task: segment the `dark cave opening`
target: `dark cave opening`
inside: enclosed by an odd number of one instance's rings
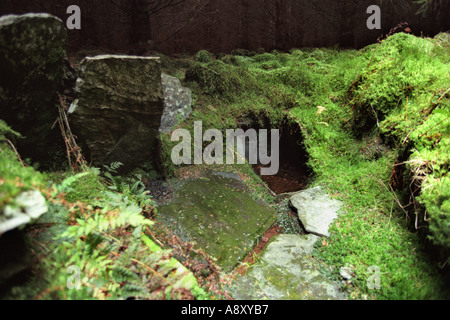
[[[271,164],[263,165],[260,163],[252,165],[254,170],[275,194],[283,194],[302,190],[306,188],[310,180],[312,172],[308,165],[308,154],[303,143],[303,136],[299,125],[286,120],[277,128],[271,128],[271,126],[266,124],[263,128],[259,125],[248,126],[254,129],[279,129],[279,169],[277,174],[273,175],[261,175],[261,167],[271,167]]]

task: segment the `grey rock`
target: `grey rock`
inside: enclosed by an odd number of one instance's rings
[[[238,300],[256,299],[281,300],[341,300],[346,298],[344,294],[339,291],[339,283],[329,280],[320,270],[320,265],[318,261],[311,256],[315,242],[320,238],[314,235],[298,236],[300,235],[279,235],[266,247],[259,262],[251,268],[249,272],[243,277],[238,279],[234,286],[228,289],[232,292],[233,297]]]
[[[353,279],[354,275],[354,272],[352,267],[348,266],[344,267],[343,266],[340,270],[340,274],[344,280],[349,280]]]
[[[164,110],[161,121],[160,132],[165,133],[171,132],[176,125],[181,121],[185,120],[192,112],[192,97],[190,89],[182,86],[180,80],[176,78],[163,73],[161,76],[164,100]]]
[[[329,237],[329,226],[338,216],[338,212],[341,207],[341,202],[330,198],[319,186],[315,188],[302,191],[294,195],[290,199],[290,205],[296,209],[300,220],[307,232],[315,234],[322,237]]]
[[[184,239],[196,242],[196,247],[205,251],[224,272],[231,272],[249,253],[263,234],[276,222],[277,212],[266,203],[253,199],[246,185],[240,180],[211,173],[205,173],[198,177],[186,179],[182,181],[171,181],[173,188],[173,194],[172,201],[159,205],[158,210],[162,222],[173,227],[177,235]]]
[[[84,59],[81,64],[80,76],[77,81],[78,99],[73,102],[69,111],[69,117],[75,135],[79,137],[86,145],[94,165],[108,165],[115,161],[124,163],[124,168],[128,169],[150,160],[154,157],[157,143],[158,130],[160,126],[163,109],[163,97],[161,81],[161,68],[159,58],[116,55],[103,55]]]
[[[7,205],[3,210],[3,215],[0,216],[0,235],[7,231],[13,230],[18,227],[29,223],[38,218],[48,211],[46,200],[40,192],[35,190],[23,192],[16,197],[13,202],[13,205]]]

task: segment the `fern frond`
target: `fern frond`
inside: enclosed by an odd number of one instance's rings
[[[145,244],[150,250],[152,252],[158,252],[163,250],[147,236],[148,235],[142,234],[141,237],[142,240]]]
[[[129,283],[129,284],[124,285],[121,290],[122,297],[125,299],[132,298],[141,298],[146,295],[146,289],[137,284],[133,283]]]
[[[112,271],[111,275],[114,281],[119,283],[134,282],[139,282],[140,280],[138,276],[135,273],[128,269],[124,267],[120,266],[116,266]]]
[[[89,174],[89,172],[83,172],[69,177],[63,180],[61,184],[56,187],[60,192],[67,192],[70,190],[70,186],[75,182],[81,178]]]

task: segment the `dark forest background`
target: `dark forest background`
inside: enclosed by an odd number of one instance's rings
[[[222,52],[227,53],[236,48],[252,50],[263,48],[267,50],[288,50],[292,48],[313,47],[334,47],[358,49],[374,42],[400,23],[407,23],[413,34],[431,36],[450,29],[450,1],[444,0],[428,1],[427,10],[417,15],[426,1],[399,0],[237,0],[57,0],[0,0],[0,15],[13,13],[18,14],[30,12],[49,12],[66,21],[69,16],[66,12],[68,5],[78,5],[81,9],[82,22],[81,30],[69,30],[68,51],[76,51],[80,49],[98,48],[117,52],[142,54],[153,50],[168,54],[177,53],[195,53],[202,48],[217,53]],[[382,12],[382,30],[369,30],[366,26],[366,22],[370,15],[366,13],[367,8],[374,4],[379,5]]]

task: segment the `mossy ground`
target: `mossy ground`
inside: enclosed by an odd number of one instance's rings
[[[240,127],[240,123],[260,121],[262,125],[269,120],[272,127],[277,127],[286,117],[301,127],[311,169],[315,173],[311,185],[321,185],[334,197],[344,201],[344,214],[332,226],[332,236],[317,247],[315,254],[331,268],[330,276],[339,278],[339,267],[353,264],[357,277],[345,287],[354,299],[441,299],[449,297],[447,289],[448,229],[449,214],[448,207],[449,101],[448,36],[440,35],[435,39],[419,38],[405,34],[397,34],[359,51],[344,51],[325,49],[291,50],[290,54],[276,52],[253,55],[233,55],[222,57],[220,61],[196,62],[186,68],[185,84],[194,89],[195,109],[193,116],[178,126],[192,130],[194,120],[203,122],[204,131],[210,128],[224,129]],[[372,290],[368,288],[370,266],[378,266],[381,271],[381,290]],[[403,187],[393,190],[393,172],[396,167],[405,164]],[[413,195],[408,187],[412,180],[414,186]],[[417,216],[419,231],[413,226]]]
[[[191,117],[178,125],[192,131],[194,121],[203,121],[204,130],[211,128],[222,130],[236,128],[243,123],[258,123],[275,128],[287,119],[301,128],[313,175],[311,186],[320,185],[334,197],[344,201],[344,212],[331,228],[331,237],[319,243],[313,254],[326,264],[330,278],[338,279],[341,266],[353,265],[356,278],[344,286],[353,299],[448,299],[448,274],[449,204],[448,157],[449,153],[449,38],[445,33],[434,39],[425,39],[397,33],[379,44],[375,44],[359,51],[345,51],[326,49],[295,49],[288,53],[250,53],[243,51],[217,59],[203,52],[196,60],[164,58],[163,67],[193,89],[195,109]],[[154,282],[148,273],[129,264],[130,257],[151,268],[158,264],[142,256],[142,242],[140,225],[148,223],[141,214],[143,207],[154,208],[154,203],[140,191],[139,184],[127,185],[116,179],[107,183],[94,172],[81,176],[62,177],[48,183],[49,178],[29,168],[23,168],[11,154],[1,152],[0,157],[2,174],[0,199],[3,206],[24,188],[41,188],[48,198],[56,201],[51,210],[62,212],[72,224],[67,231],[74,241],[63,240],[59,250],[52,251],[54,247],[42,247],[44,265],[52,252],[57,253],[47,282],[41,282],[48,290],[33,289],[27,296],[50,298],[112,298],[142,294],[142,286],[153,293],[152,298],[164,297],[181,298],[162,280]],[[67,281],[64,267],[73,262],[81,263],[93,285],[76,292],[58,289]],[[274,201],[250,166],[221,166],[220,171],[242,172],[254,195],[262,195],[270,204]],[[171,135],[162,136],[163,165],[166,175],[178,176],[185,168],[174,167],[170,161]],[[381,273],[381,289],[369,289],[370,266],[378,266]],[[218,190],[212,200],[220,211],[225,209],[219,195],[225,190]],[[403,174],[393,175],[394,168],[403,166]],[[133,274],[149,275],[138,281]],[[196,297],[206,297],[198,289]],[[71,201],[63,200],[65,192]],[[145,231],[149,237],[156,233]],[[52,193],[52,184],[58,192]]]
[[[65,172],[40,173],[31,167],[24,167],[6,143],[0,143],[0,208],[3,215],[3,207],[14,202],[14,197],[22,191],[33,189],[41,192],[47,200],[48,211],[32,224],[3,234],[0,239],[0,298],[5,299],[188,299],[211,299],[210,294],[200,287],[196,276],[188,269],[173,257],[173,251],[150,238],[154,231],[152,221],[146,217],[154,214],[153,200],[137,183],[129,184],[118,178],[108,182],[107,178],[113,175],[100,175],[100,169],[86,168],[83,173]],[[78,282],[79,288],[70,287]]]

